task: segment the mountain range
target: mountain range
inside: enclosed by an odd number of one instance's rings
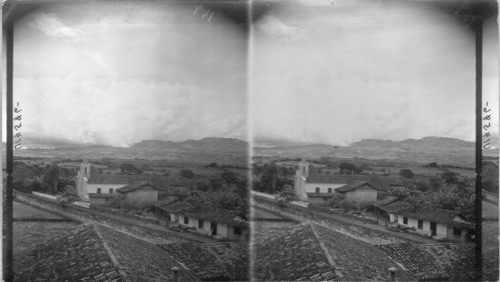
[[[207,137],[200,140],[188,140],[180,142],[153,140],[146,140],[136,143],[129,147],[117,147],[101,145],[90,145],[74,144],[59,142],[29,142],[23,143],[23,149],[14,151],[14,156],[53,158],[102,159],[100,158],[133,159],[166,160],[180,162],[207,163],[215,162],[223,164],[246,166],[248,158],[248,142],[236,139]]]
[[[16,156],[58,158],[76,158],[97,159],[101,158],[167,160],[182,162],[208,163],[213,162],[229,164],[246,165],[248,158],[248,142],[236,139],[226,138],[207,137],[199,140],[188,140],[180,142],[153,140],[145,140],[128,147],[118,147],[99,145],[87,145],[35,140],[24,140],[23,149],[14,151]],[[425,163],[434,162],[474,166],[475,150],[475,143],[454,138],[436,137],[425,137],[421,139],[409,139],[401,141],[397,141],[374,139],[364,139],[347,146],[335,146],[323,144],[302,144],[290,142],[270,141],[259,141],[254,143],[254,155],[266,157],[317,158],[323,157],[381,159],[417,162]],[[498,150],[484,150],[484,155],[498,156]]]
[[[297,157],[314,158],[326,157],[341,158],[353,158],[382,159],[425,163],[434,162],[473,166],[475,161],[475,143],[454,138],[438,137],[425,137],[421,139],[409,139],[401,141],[397,141],[374,139],[364,139],[354,143],[349,146],[336,146],[320,144],[293,144],[289,142],[280,143],[276,141],[267,142],[263,141],[258,142],[254,150],[254,155],[257,156],[299,158]]]

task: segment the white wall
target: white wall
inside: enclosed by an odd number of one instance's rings
[[[109,194],[109,189],[111,188],[113,189],[113,193],[116,193],[116,189],[124,187],[127,184],[87,184],[87,193],[97,193],[97,188],[101,188],[101,193],[104,194]]]
[[[255,191],[251,190],[251,194],[258,196],[264,197],[266,198],[273,199],[273,201],[276,197],[277,196],[265,193]]]
[[[436,234],[437,238],[438,237],[446,238],[447,236],[447,226],[441,223],[437,223]]]
[[[217,224],[217,235],[215,236],[222,237],[227,237],[228,235],[228,226],[224,224],[218,223]]]
[[[316,193],[316,188],[319,187],[320,189],[320,193],[328,193],[328,188],[332,188],[332,194],[335,190],[335,189],[339,188],[346,185],[347,184],[341,184],[321,183],[306,183],[305,186],[305,192],[308,193]]]

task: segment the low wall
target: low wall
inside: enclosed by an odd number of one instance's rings
[[[492,203],[496,205],[499,205],[499,196],[496,194],[489,192],[485,190],[483,190],[482,194],[483,200],[484,200],[488,202]]]
[[[252,196],[258,196],[263,197],[274,200],[277,197],[274,195],[269,194],[256,191],[252,190],[250,192]]]
[[[391,234],[365,227],[354,225],[341,221],[332,219],[297,206],[292,206],[288,204],[279,204],[259,197],[255,197],[251,200],[255,205],[275,212],[283,216],[291,218],[298,221],[310,221],[329,228],[335,231],[346,235],[361,241],[376,245],[402,243],[409,242],[408,240],[394,236]]]
[[[138,238],[157,244],[166,244],[185,240],[173,234],[167,233],[144,226],[138,226],[115,218],[104,216],[87,208],[70,205],[63,205],[61,202],[39,196],[22,193],[16,191],[14,194],[14,198],[19,201],[27,203],[40,208],[60,214],[68,218],[74,219],[75,221],[86,222],[91,220],[114,229]]]

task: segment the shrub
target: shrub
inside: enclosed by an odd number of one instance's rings
[[[184,169],[179,172],[179,175],[184,178],[191,179],[194,177],[194,173],[190,170],[188,169]]]
[[[414,174],[413,173],[410,169],[401,169],[399,172],[400,175],[405,178],[409,178],[409,179],[413,178]]]

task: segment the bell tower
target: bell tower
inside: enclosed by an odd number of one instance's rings
[[[88,160],[84,160],[82,164],[80,166],[80,173],[81,177],[83,177],[89,179],[90,177],[90,164],[86,161]]]
[[[307,201],[307,196],[305,190],[305,185],[309,176],[309,166],[308,162],[303,159],[299,162],[299,165],[295,175],[294,185],[294,189],[296,194],[299,199],[303,201]]]

